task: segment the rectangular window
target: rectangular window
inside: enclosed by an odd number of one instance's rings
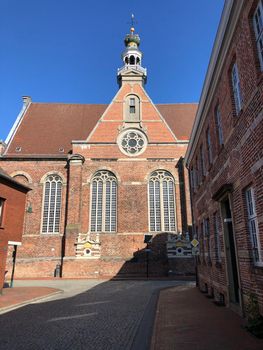
[[[206,136],[207,149],[208,157],[209,165],[213,164],[212,163],[212,147],[211,142],[210,129],[208,128],[207,127]]]
[[[213,217],[214,227],[214,231],[215,249],[215,254],[216,262],[221,262],[221,252],[220,235],[220,231],[219,227],[220,219],[218,212],[216,212]]]
[[[203,145],[201,145],[200,148],[200,165],[201,177],[204,177],[205,175],[205,167],[204,156]]]
[[[131,114],[135,114],[135,98],[130,98],[130,102],[129,106],[130,108],[130,112]]]
[[[3,221],[4,211],[5,199],[1,198],[0,199],[0,227],[3,227]]]
[[[199,168],[198,157],[196,157],[196,166],[195,173],[196,187],[200,186],[199,185],[199,177],[200,179],[199,174]]]
[[[254,191],[252,187],[249,187],[245,192],[247,209],[248,219],[248,227],[252,246],[253,258],[255,264],[258,265],[263,265],[263,261],[262,257],[263,255],[260,242],[259,235],[258,223],[257,218],[254,195]]]
[[[257,7],[253,17],[253,21],[255,34],[257,47],[258,54],[261,68],[261,71],[263,71],[263,4],[262,0],[260,0]]]
[[[195,189],[194,176],[194,169],[195,168],[191,167],[190,172],[190,180],[191,188],[194,192]]]
[[[205,258],[205,240],[204,225],[202,221],[201,224],[201,233],[200,231],[201,238],[200,236],[201,242],[201,252],[200,252],[202,256],[202,259],[204,262]]]
[[[238,115],[240,112],[242,108],[242,100],[240,84],[239,75],[238,70],[237,63],[234,63],[232,69],[231,75],[232,81],[232,85],[234,98],[236,114]]]
[[[209,264],[211,262],[211,258],[210,241],[210,225],[209,220],[208,218],[204,220],[204,226],[206,242],[207,252],[207,260]]]
[[[224,141],[223,136],[222,123],[220,109],[219,104],[216,108],[215,113],[215,119],[217,134],[218,138],[218,142],[220,146],[223,145]]]

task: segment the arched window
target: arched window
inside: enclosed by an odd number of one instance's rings
[[[125,104],[125,113],[124,117],[126,122],[139,122],[140,120],[140,100],[138,96],[136,95],[131,94],[127,96],[126,95]]]
[[[53,175],[49,175],[45,181],[44,190],[43,216],[42,225],[42,233],[59,233],[60,225],[61,207],[62,185],[62,180],[60,176],[55,174]]]
[[[106,171],[100,171],[95,174],[92,181],[91,202],[91,232],[116,232],[116,222],[117,200],[117,182],[116,178],[112,172]]]
[[[132,54],[130,57],[130,65],[134,65],[135,63],[135,58]]]
[[[163,170],[159,170],[152,173],[149,180],[149,186],[148,190],[149,200],[150,230],[150,231],[155,232],[165,231],[172,232],[176,231],[175,216],[175,205],[174,184],[174,180],[172,176],[169,172]]]

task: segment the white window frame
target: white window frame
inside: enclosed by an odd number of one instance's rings
[[[130,97],[129,102],[129,113],[131,114],[135,114],[136,112],[136,108],[135,97]]]
[[[207,250],[208,262],[211,262],[211,253],[210,230],[210,222],[209,218],[205,218],[207,219],[204,219],[204,230],[206,241]]]
[[[191,188],[194,192],[195,189],[194,176],[194,169],[193,165],[190,169],[190,178]]]
[[[201,181],[202,183],[202,178],[205,177],[206,173],[205,161],[204,157],[204,153],[203,144],[201,144],[200,149],[200,165],[201,177]]]
[[[248,225],[248,230],[250,235],[253,257],[254,264],[259,266],[263,266],[263,253],[261,248],[261,244],[259,236],[258,222],[257,217],[255,201],[254,190],[252,187],[248,187],[245,192],[246,202],[247,211]]]
[[[213,216],[214,230],[215,249],[215,256],[216,262],[217,262],[221,263],[222,259],[221,248],[220,235],[220,231],[219,227],[220,217],[218,212],[215,212]]]
[[[216,126],[217,133],[219,145],[222,146],[224,144],[224,140],[222,126],[222,122],[220,109],[219,104],[216,108],[215,112]]]
[[[175,233],[177,228],[176,223],[176,212],[175,189],[175,185],[173,176],[167,171],[163,170],[157,170],[151,173],[148,183],[148,199],[149,231],[152,232],[170,232]],[[157,190],[156,184],[159,183],[159,202],[157,199],[156,188]],[[167,192],[166,196],[167,200],[165,200],[165,186],[167,186]],[[154,184],[152,189],[151,186],[151,182]],[[171,195],[170,190],[173,190]],[[153,196],[153,199],[150,197]]]
[[[210,132],[210,128],[207,128],[206,133],[206,139],[207,145],[208,157],[209,165],[211,165],[213,160],[212,150],[211,137]]]
[[[7,201],[3,198],[0,198],[0,227],[3,227],[4,223],[4,213],[5,201]]]
[[[255,34],[256,43],[257,47],[258,55],[259,58],[261,71],[263,71],[263,4],[262,0],[260,0],[256,9],[253,16],[253,22]]]
[[[62,187],[63,183],[61,177],[56,174],[51,174],[47,176],[44,185],[43,193],[42,216],[41,231],[43,234],[47,234],[60,233],[61,210],[62,204]],[[48,187],[49,184],[49,189]]]
[[[117,179],[115,175],[111,172],[107,170],[101,170],[96,172],[92,179],[91,183],[90,202],[90,232],[95,233],[99,233],[103,232],[108,233],[117,233],[117,198],[118,188]],[[97,186],[101,183],[101,195],[99,195],[98,187],[96,187],[96,194],[94,191],[96,182]],[[108,190],[108,186],[110,183],[110,192],[109,201],[107,200]],[[99,207],[99,196],[101,203]],[[109,215],[107,214],[109,210]],[[94,194],[96,197],[95,199]]]
[[[242,97],[240,83],[239,74],[238,70],[237,63],[235,62],[232,67],[231,73],[232,85],[234,98],[236,114],[238,115],[240,112],[242,108]]]

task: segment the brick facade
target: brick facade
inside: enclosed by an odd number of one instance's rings
[[[259,1],[235,1],[226,5],[215,44],[204,88],[186,158],[191,178],[191,192],[193,212],[193,222],[200,244],[200,255],[198,259],[198,275],[200,288],[213,296],[218,300],[223,298],[227,304],[245,313],[251,293],[255,295],[258,301],[261,312],[263,315],[263,262],[256,262],[253,258],[252,246],[248,218],[248,211],[245,193],[248,188],[253,187],[258,229],[257,233],[259,248],[262,253],[263,241],[263,152],[263,79],[262,70],[260,66],[253,25],[253,16]],[[232,77],[232,72],[235,62],[238,68],[242,104],[241,111],[237,109],[234,93]],[[216,116],[219,110],[221,121],[221,126]],[[223,140],[220,141],[219,128],[221,127]],[[212,155],[211,162],[209,158],[209,151]],[[209,221],[209,232],[206,228]],[[216,231],[219,235],[219,242],[217,238]],[[217,224],[215,216],[219,218]],[[207,139],[210,132],[210,141]]]
[[[1,164],[11,176],[18,176],[28,183],[32,190],[28,195],[27,202],[31,209],[26,215],[24,225],[23,244],[19,250],[17,260],[16,275],[20,277],[53,277],[57,265],[61,266],[60,274],[64,277],[91,277],[123,275],[145,275],[146,259],[144,236],[150,232],[149,223],[148,185],[150,174],[157,170],[164,170],[170,173],[174,180],[176,228],[173,233],[190,231],[191,227],[191,220],[187,182],[187,177],[182,160],[187,148],[187,135],[183,130],[180,136],[168,123],[148,97],[140,81],[124,82],[110,105],[98,115],[97,122],[82,140],[79,135],[71,135],[72,145],[67,154],[51,154],[53,145],[59,145],[59,141],[52,138],[58,137],[61,130],[57,129],[47,142],[42,144],[45,149],[34,149],[25,134],[32,120],[36,121],[43,112],[41,106],[31,102],[26,111],[22,121],[1,159]],[[117,231],[110,233],[105,232],[97,233],[91,232],[91,187],[94,174],[101,170],[110,171],[117,179]],[[60,228],[58,233],[42,233],[43,208],[45,181],[50,174],[59,176],[62,180]],[[167,232],[160,231],[153,234],[149,268],[150,275],[160,276],[168,274],[168,264],[166,250]],[[119,137],[126,130],[139,130],[147,136],[147,145],[144,151],[136,156],[131,156],[120,150]],[[128,94],[136,94],[140,101],[140,122],[132,124],[125,121],[125,105]],[[189,118],[192,125],[196,105],[190,117],[187,114],[188,105],[183,112],[181,104],[178,108],[185,119]],[[174,113],[173,125],[188,124]],[[63,116],[72,109],[75,105],[63,105]],[[90,256],[85,255],[86,248],[92,252]],[[20,153],[16,151],[18,144],[21,149]],[[46,109],[47,119],[51,112]],[[43,139],[44,129],[39,138]],[[52,105],[53,111],[58,107]],[[181,158],[179,167],[177,164]]]
[[[4,281],[6,268],[6,262],[8,250],[8,244],[12,253],[15,247],[21,244],[23,229],[24,216],[25,212],[26,195],[29,190],[30,189],[17,182],[10,177],[0,169],[0,199],[1,203],[0,228],[0,293],[1,293]]]

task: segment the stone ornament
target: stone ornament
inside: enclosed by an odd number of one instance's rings
[[[124,153],[130,156],[136,156],[142,153],[145,149],[147,144],[147,140],[145,135],[141,132],[138,130],[131,130],[131,129],[120,135],[120,137],[119,142],[118,142],[120,150]]]

